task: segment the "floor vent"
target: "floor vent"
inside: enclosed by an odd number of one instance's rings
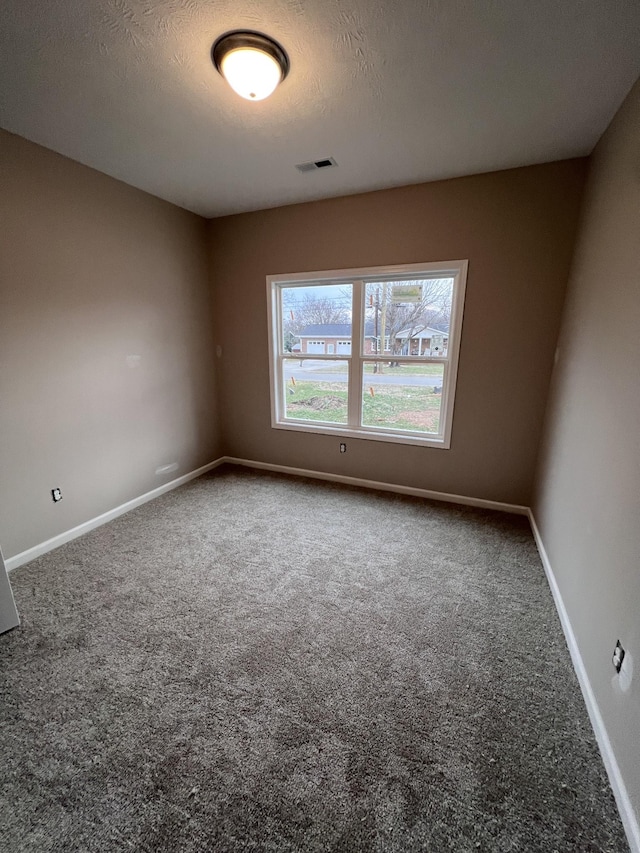
[[[299,164],[295,167],[302,173],[310,172],[333,167],[337,167],[337,161],[332,157],[307,162]]]

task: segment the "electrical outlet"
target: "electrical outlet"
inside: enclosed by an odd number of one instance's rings
[[[619,639],[616,644],[612,658],[612,662],[617,673],[621,673],[620,672],[625,655],[625,651],[622,646]]]
[[[53,501],[56,502],[60,501],[62,498],[61,489],[59,488],[55,488],[51,490],[51,492]]]
[[[346,453],[346,443],[342,443],[341,441],[340,446],[340,453]]]

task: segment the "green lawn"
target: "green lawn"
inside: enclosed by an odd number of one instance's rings
[[[433,393],[432,387],[396,386],[375,385],[365,389],[363,396],[363,424],[367,426],[386,427],[428,433],[438,433],[442,395]],[[296,384],[288,383],[286,391],[286,415],[291,418],[335,424],[347,424],[347,398],[346,383],[318,382],[296,380]]]
[[[317,382],[296,380],[295,386],[289,381],[286,388],[286,416],[294,418],[315,421],[321,421],[336,424],[347,424],[347,391],[345,382]]]

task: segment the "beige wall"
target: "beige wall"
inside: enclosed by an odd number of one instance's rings
[[[594,153],[561,333],[558,365],[555,370],[540,461],[534,512],[578,642],[584,662],[636,812],[640,817],[640,383],[638,375],[640,360],[640,81],[630,94]],[[621,693],[610,659],[618,637],[635,660],[635,677],[629,693]]]
[[[586,166],[585,161],[576,160],[341,198],[216,219],[211,223],[212,265],[216,296],[217,339],[223,348],[220,397],[225,451],[238,457],[519,504],[529,504],[533,473]],[[338,454],[339,438],[271,429],[270,418],[265,275],[270,274],[467,258],[470,262],[451,450],[445,450],[350,439],[346,455]]]
[[[205,221],[94,171],[5,132],[0,132],[0,457],[0,540],[6,559],[214,459],[221,451],[217,439],[211,311]],[[177,472],[157,476],[155,468],[177,462]],[[64,500],[54,505],[49,491],[60,486]],[[127,356],[140,356],[139,366],[128,367]]]

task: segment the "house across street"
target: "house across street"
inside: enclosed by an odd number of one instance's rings
[[[326,323],[308,325],[295,335],[299,342],[293,345],[292,352],[302,355],[308,354],[319,355],[349,355],[351,351],[351,324]],[[385,335],[384,352],[389,354],[419,356],[446,356],[448,344],[448,327],[436,325],[432,327],[424,326],[412,329],[403,329],[395,335],[393,348],[389,336]],[[365,326],[363,351],[365,355],[377,355],[380,351],[379,335],[376,336],[373,321],[366,321]]]

